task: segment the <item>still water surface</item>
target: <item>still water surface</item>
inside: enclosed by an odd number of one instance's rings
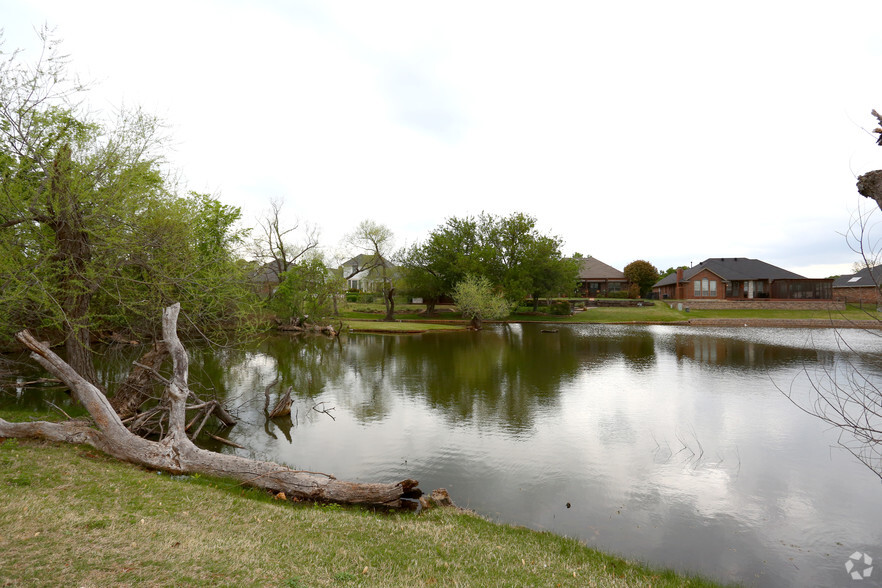
[[[882,485],[877,477],[836,445],[838,432],[792,406],[780,389],[792,390],[796,398],[809,398],[811,378],[851,362],[877,382],[882,380],[878,335],[855,330],[843,332],[851,348],[843,351],[835,332],[824,330],[575,325],[558,327],[558,333],[541,333],[537,325],[506,325],[475,333],[441,333],[412,336],[352,335],[339,339],[275,337],[246,350],[192,351],[191,373],[195,388],[214,390],[236,408],[242,420],[227,436],[248,450],[221,449],[363,481],[391,481],[415,477],[425,491],[446,487],[456,503],[494,519],[579,538],[591,546],[654,565],[757,586],[851,586],[844,564],[853,551],[865,552],[882,562]],[[278,378],[296,392],[293,420],[265,421],[264,388]],[[123,378],[126,360],[107,365],[103,375],[111,382]],[[330,409],[333,419],[311,407]]]

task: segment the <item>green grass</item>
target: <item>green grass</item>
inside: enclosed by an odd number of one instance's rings
[[[343,321],[344,325],[353,331],[358,332],[411,333],[420,333],[428,331],[439,331],[462,330],[466,327],[461,324],[437,324],[426,322],[384,322],[376,320],[357,320],[347,319]]]
[[[618,307],[592,307],[570,316],[564,316],[541,313],[532,313],[530,308],[523,307],[503,320],[513,322],[576,323],[658,323],[684,321],[691,319],[762,319],[783,320],[798,319],[863,321],[868,320],[882,321],[882,314],[871,309],[850,305],[843,311],[809,310],[756,309],[738,310],[703,310],[677,311],[676,302],[656,301],[649,306],[617,308]],[[347,319],[359,319],[376,320],[383,311],[383,303],[363,303],[343,310],[342,316]],[[434,317],[427,318],[422,315],[409,312],[396,313],[397,319],[414,323],[421,323],[426,320],[440,320],[462,321],[461,314],[449,310],[454,307],[443,307],[449,311]],[[407,305],[405,310],[424,309],[424,306]],[[688,308],[689,302],[685,301],[683,306]],[[669,307],[673,302],[674,308]]]
[[[7,439],[0,447],[0,536],[0,584],[92,586],[118,585],[275,586],[652,586],[713,586],[710,582],[665,571],[656,571],[589,549],[577,541],[546,533],[495,524],[475,515],[448,509],[434,509],[421,513],[386,513],[335,505],[296,504],[273,500],[268,494],[224,480],[158,474],[113,459],[86,447]]]

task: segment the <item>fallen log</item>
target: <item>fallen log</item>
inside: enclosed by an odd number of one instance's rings
[[[338,331],[331,325],[325,325],[302,323],[293,323],[289,324],[281,324],[277,326],[277,330],[285,332],[310,332],[321,333],[331,337],[335,337],[338,335]]]
[[[302,500],[385,506],[395,508],[412,508],[421,494],[417,481],[408,479],[392,483],[357,483],[338,480],[333,475],[295,470],[272,462],[254,460],[234,455],[217,453],[199,448],[187,437],[185,420],[186,400],[190,393],[187,385],[188,371],[188,357],[176,333],[179,304],[164,309],[162,326],[163,338],[173,359],[173,377],[167,382],[163,400],[169,404],[168,428],[158,441],[148,440],[129,431],[103,393],[74,370],[46,345],[38,341],[27,331],[19,332],[15,337],[32,352],[31,357],[70,388],[74,396],[88,411],[95,425],[81,420],[71,420],[55,423],[41,421],[13,423],[0,419],[0,437],[16,438],[31,437],[63,442],[87,444],[121,460],[176,474],[202,474],[236,479],[243,484],[268,490]]]

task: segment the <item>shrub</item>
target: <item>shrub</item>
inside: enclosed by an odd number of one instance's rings
[[[572,308],[569,302],[564,300],[556,301],[551,304],[548,310],[549,313],[553,315],[569,315],[573,314]]]

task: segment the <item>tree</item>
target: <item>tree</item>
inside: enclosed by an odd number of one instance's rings
[[[531,249],[530,257],[527,262],[530,268],[531,280],[531,288],[530,293],[533,299],[533,307],[534,311],[538,310],[538,304],[540,297],[560,296],[572,296],[577,285],[580,262],[578,258],[568,259],[562,257],[560,252],[562,243],[559,239],[545,236],[538,236],[535,240]]]
[[[281,283],[283,273],[287,272],[298,260],[311,251],[315,250],[319,246],[318,229],[304,224],[302,237],[296,241],[294,237],[301,229],[300,222],[295,222],[290,226],[283,226],[282,216],[283,199],[272,199],[270,203],[270,209],[263,218],[258,219],[257,234],[252,242],[251,253],[275,278],[276,283]]]
[[[386,312],[383,320],[389,322],[394,321],[394,300],[395,290],[393,278],[393,270],[390,260],[394,243],[394,236],[391,230],[387,227],[370,220],[363,220],[346,239],[350,244],[366,253],[366,261],[350,273],[346,279],[362,271],[378,270],[382,283],[383,298]]]
[[[320,255],[312,255],[293,264],[282,276],[281,282],[270,304],[280,318],[296,317],[304,320],[309,316],[314,322],[332,314],[334,297],[342,291],[342,283],[337,274],[329,269]]]
[[[419,268],[423,273],[432,276],[432,285],[444,294],[451,294],[457,284],[470,275],[484,276],[502,291],[511,302],[518,303],[530,294],[535,297],[552,294],[569,293],[573,288],[577,274],[577,266],[573,261],[563,258],[561,251],[563,241],[556,237],[542,234],[536,228],[536,219],[523,213],[514,213],[505,218],[485,213],[477,217],[449,218],[429,235],[428,239],[407,256],[406,266]]]
[[[494,291],[493,287],[488,279],[482,276],[468,276],[456,285],[452,294],[454,300],[463,317],[470,320],[472,328],[480,331],[483,320],[494,320],[502,318],[508,315],[510,311],[510,304],[502,294]]]
[[[642,260],[637,260],[625,266],[623,272],[626,278],[632,284],[636,284],[639,290],[639,297],[646,297],[651,291],[652,286],[658,281],[659,277],[658,271],[653,265],[646,261]]]
[[[67,58],[58,53],[58,44],[45,29],[40,34],[44,50],[35,64],[22,63],[18,51],[6,55],[0,66],[0,281],[0,303],[5,310],[0,316],[0,336],[7,336],[28,325],[38,325],[50,336],[63,336],[68,362],[91,383],[98,384],[92,361],[92,334],[103,329],[151,327],[146,316],[174,300],[186,300],[195,314],[189,316],[191,326],[202,331],[206,319],[226,320],[233,304],[247,300],[243,269],[236,262],[229,248],[243,236],[233,226],[238,219],[238,209],[220,204],[216,199],[201,195],[175,196],[162,168],[164,140],[159,120],[140,111],[122,111],[112,125],[92,118],[81,104],[84,88],[66,77]]]
[[[670,267],[662,272],[659,273],[658,279],[660,280],[668,275],[673,274],[679,269],[685,270],[689,267],[684,265],[676,267]]]
[[[401,274],[401,286],[400,290],[413,297],[422,298],[426,306],[426,315],[432,315],[435,311],[435,306],[442,296],[446,294],[444,283],[440,276],[436,274],[430,264],[424,247],[418,243],[405,250],[400,251],[396,256]]]

